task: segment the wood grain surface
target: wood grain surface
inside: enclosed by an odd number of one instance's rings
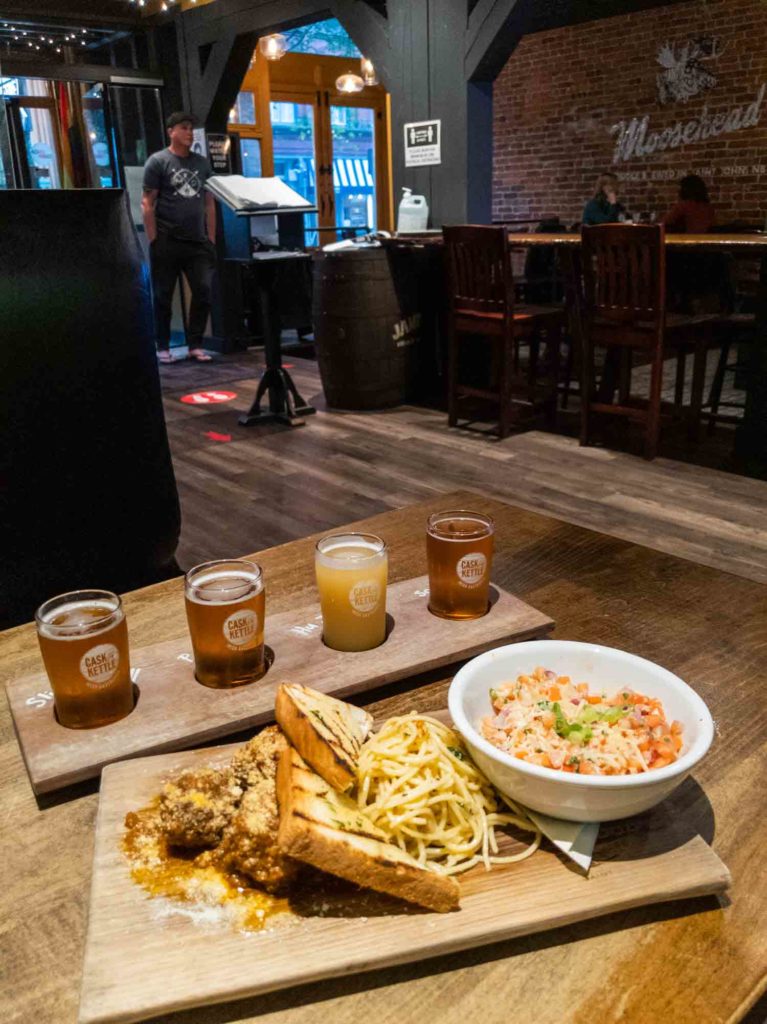
[[[767,234],[753,233],[733,234],[719,233],[689,233],[685,234],[667,233],[665,237],[666,245],[673,248],[696,248],[737,250],[758,254],[767,248]],[[540,233],[509,232],[508,238],[511,245],[518,246],[554,245],[561,246],[579,246],[581,242],[580,234],[576,232]]]
[[[732,432],[721,428],[702,445],[690,444],[685,431],[664,431],[660,450],[673,456],[648,461],[611,448],[579,447],[577,438],[532,430],[499,441],[472,429],[447,429],[445,412],[433,408],[406,406],[372,412],[345,412],[326,408],[316,362],[290,356],[291,372],[300,390],[319,409],[306,430],[260,428],[256,431],[237,425],[237,416],[247,411],[258,384],[261,363],[253,351],[210,364],[180,364],[162,368],[165,412],[182,506],[182,535],[177,558],[184,568],[244,550],[262,549],[344,524],[352,513],[361,518],[464,487],[503,501],[762,582],[767,582],[767,483],[676,460],[711,460],[720,467],[732,446]],[[213,389],[233,384],[237,397],[230,405],[197,407],[178,400],[189,391]],[[579,430],[578,401],[572,400],[566,415],[560,411],[558,429]],[[667,399],[673,399],[675,368],[673,360],[666,364]],[[232,437],[227,444],[209,440],[209,432]],[[742,402],[743,394],[731,392],[731,398]],[[637,378],[648,371],[638,367]]]
[[[514,1024],[593,1024],[599,1022],[698,1024],[740,1020],[767,988],[767,893],[762,881],[766,830],[763,807],[767,785],[765,671],[767,644],[767,589],[764,585],[472,494],[456,492],[372,517],[357,525],[385,536],[390,545],[390,580],[402,580],[425,571],[424,519],[441,508],[467,504],[494,515],[497,524],[494,574],[498,583],[557,620],[556,637],[615,645],[658,662],[688,681],[707,703],[717,724],[717,741],[694,775],[663,805],[668,814],[705,839],[733,873],[728,897],[682,900],[668,907],[644,907],[414,964],[391,967],[175,1015],[172,1024],[314,1024],[322,1018],[340,1024],[417,1022],[439,1018],[440,1024],[464,1024],[468,1020]],[[93,781],[37,802],[33,797],[7,710],[0,717],[0,782],[3,812],[0,952],[3,1020],[28,1024],[71,1024],[77,1016],[97,799]],[[257,554],[256,558],[273,581],[270,603],[277,612],[314,600],[312,553],[314,536]],[[124,601],[136,645],[183,637],[187,629],[176,583],[170,582],[127,595]],[[371,711],[384,714],[444,707],[448,682],[437,673],[395,684],[369,695]],[[40,670],[33,626],[23,626],[0,636],[0,655],[6,680]]]
[[[266,579],[267,597],[265,640],[271,665],[264,677],[253,684],[229,689],[212,689],[195,682],[190,636],[143,646],[130,645],[131,667],[141,695],[132,713],[116,723],[93,730],[71,730],[60,725],[53,714],[52,701],[41,697],[50,687],[45,673],[34,673],[7,685],[7,695],[31,783],[36,793],[49,792],[98,775],[105,764],[144,754],[181,749],[229,735],[272,721],[276,690],[283,681],[298,683],[341,697],[358,694],[395,681],[467,659],[501,643],[544,636],[553,628],[553,621],[501,588],[492,586],[489,613],[478,619],[454,622],[432,615],[428,610],[428,575],[393,583],[387,590],[388,635],[383,645],[373,650],[349,654],[332,650],[322,642],[318,601],[272,615],[268,595],[272,580]],[[183,581],[179,579],[174,599],[183,604]]]
[[[132,881],[121,847],[126,813],[146,807],[168,777],[182,769],[226,764],[237,744],[110,765],[103,772],[98,812],[79,1024],[127,1024],[162,1013],[249,996],[332,977],[443,955],[652,903],[722,893],[730,882],[727,869],[699,835],[691,835],[662,808],[636,819],[631,829],[603,827],[588,879],[546,846],[521,863],[495,866],[489,874],[480,866],[461,876],[461,908],[450,914],[428,913],[381,895],[332,884],[291,901],[291,913],[274,918],[266,932],[242,935],[221,922],[212,926],[193,921],[182,913],[169,916]]]

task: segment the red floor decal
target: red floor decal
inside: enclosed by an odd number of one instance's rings
[[[237,397],[236,393],[230,391],[216,390],[211,390],[183,395],[180,400],[184,403],[195,405],[202,405],[213,404],[231,401]]]

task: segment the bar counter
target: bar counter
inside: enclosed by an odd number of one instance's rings
[[[685,234],[669,233],[665,235],[665,244],[670,249],[691,251],[700,250],[732,253],[736,258],[760,260],[761,264],[759,285],[756,300],[756,342],[750,346],[748,364],[745,370],[746,388],[745,408],[742,420],[736,429],[734,446],[737,470],[748,475],[767,479],[767,233],[712,232],[705,234]],[[581,242],[580,234],[575,232],[548,233],[538,232],[508,232],[509,244],[514,247],[552,246],[568,251],[578,248]]]
[[[763,250],[767,250],[767,233],[712,233],[690,234],[667,233],[665,237],[666,246],[674,248],[702,248],[718,250],[738,250],[740,254],[753,253],[755,258],[761,256]],[[574,232],[548,233],[539,232],[508,232],[509,243],[514,246],[528,246],[551,245],[562,247],[579,246],[581,241],[580,233]]]

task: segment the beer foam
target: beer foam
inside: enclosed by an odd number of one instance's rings
[[[38,625],[39,632],[46,637],[57,640],[77,640],[86,635],[95,636],[113,628],[119,619],[112,618],[118,611],[113,602],[103,599],[76,601],[55,607],[47,611]],[[93,616],[82,616],[82,609],[97,610],[110,617],[102,626]],[[54,624],[53,619],[62,619],[65,615],[67,619]]]
[[[433,536],[441,541],[463,542],[480,539],[490,534],[494,531],[481,519],[468,515],[448,515],[431,524],[429,531]]]
[[[201,605],[225,605],[241,602],[244,598],[256,596],[263,589],[260,575],[238,569],[234,570],[219,570],[206,573],[194,579],[186,593],[187,599]],[[225,582],[227,586],[216,586],[217,581]]]
[[[373,564],[377,560],[386,557],[386,546],[383,546],[376,540],[352,534],[335,536],[324,545],[321,551],[318,546],[316,553],[317,559],[324,567],[336,570],[358,570],[362,567]]]

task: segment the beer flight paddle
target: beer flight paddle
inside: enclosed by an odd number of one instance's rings
[[[104,765],[127,758],[180,749],[272,721],[275,689],[283,681],[301,683],[341,698],[469,658],[504,642],[544,636],[554,627],[551,619],[490,582],[493,544],[493,521],[478,513],[460,510],[436,514],[429,519],[427,539],[429,575],[389,584],[386,540],[369,534],[339,533],[322,538],[316,546],[315,565],[320,602],[270,614],[263,574],[255,562],[223,559],[194,567],[185,577],[184,592],[190,635],[131,649],[129,659],[126,641],[111,640],[112,617],[126,629],[119,597],[107,594],[97,609],[93,636],[88,642],[90,671],[102,676],[99,685],[75,672],[75,697],[91,709],[94,728],[69,728],[61,710],[63,690],[54,672],[50,680],[40,672],[6,685],[23,757],[35,792],[48,792],[98,774]],[[123,689],[131,688],[130,703],[122,706],[116,721],[102,712],[109,687],[102,682],[115,665],[117,651]],[[66,618],[77,595],[62,595],[63,613]],[[41,648],[47,643],[72,644],[40,633]],[[37,629],[57,629],[53,617]],[[87,663],[78,646],[78,665]]]

